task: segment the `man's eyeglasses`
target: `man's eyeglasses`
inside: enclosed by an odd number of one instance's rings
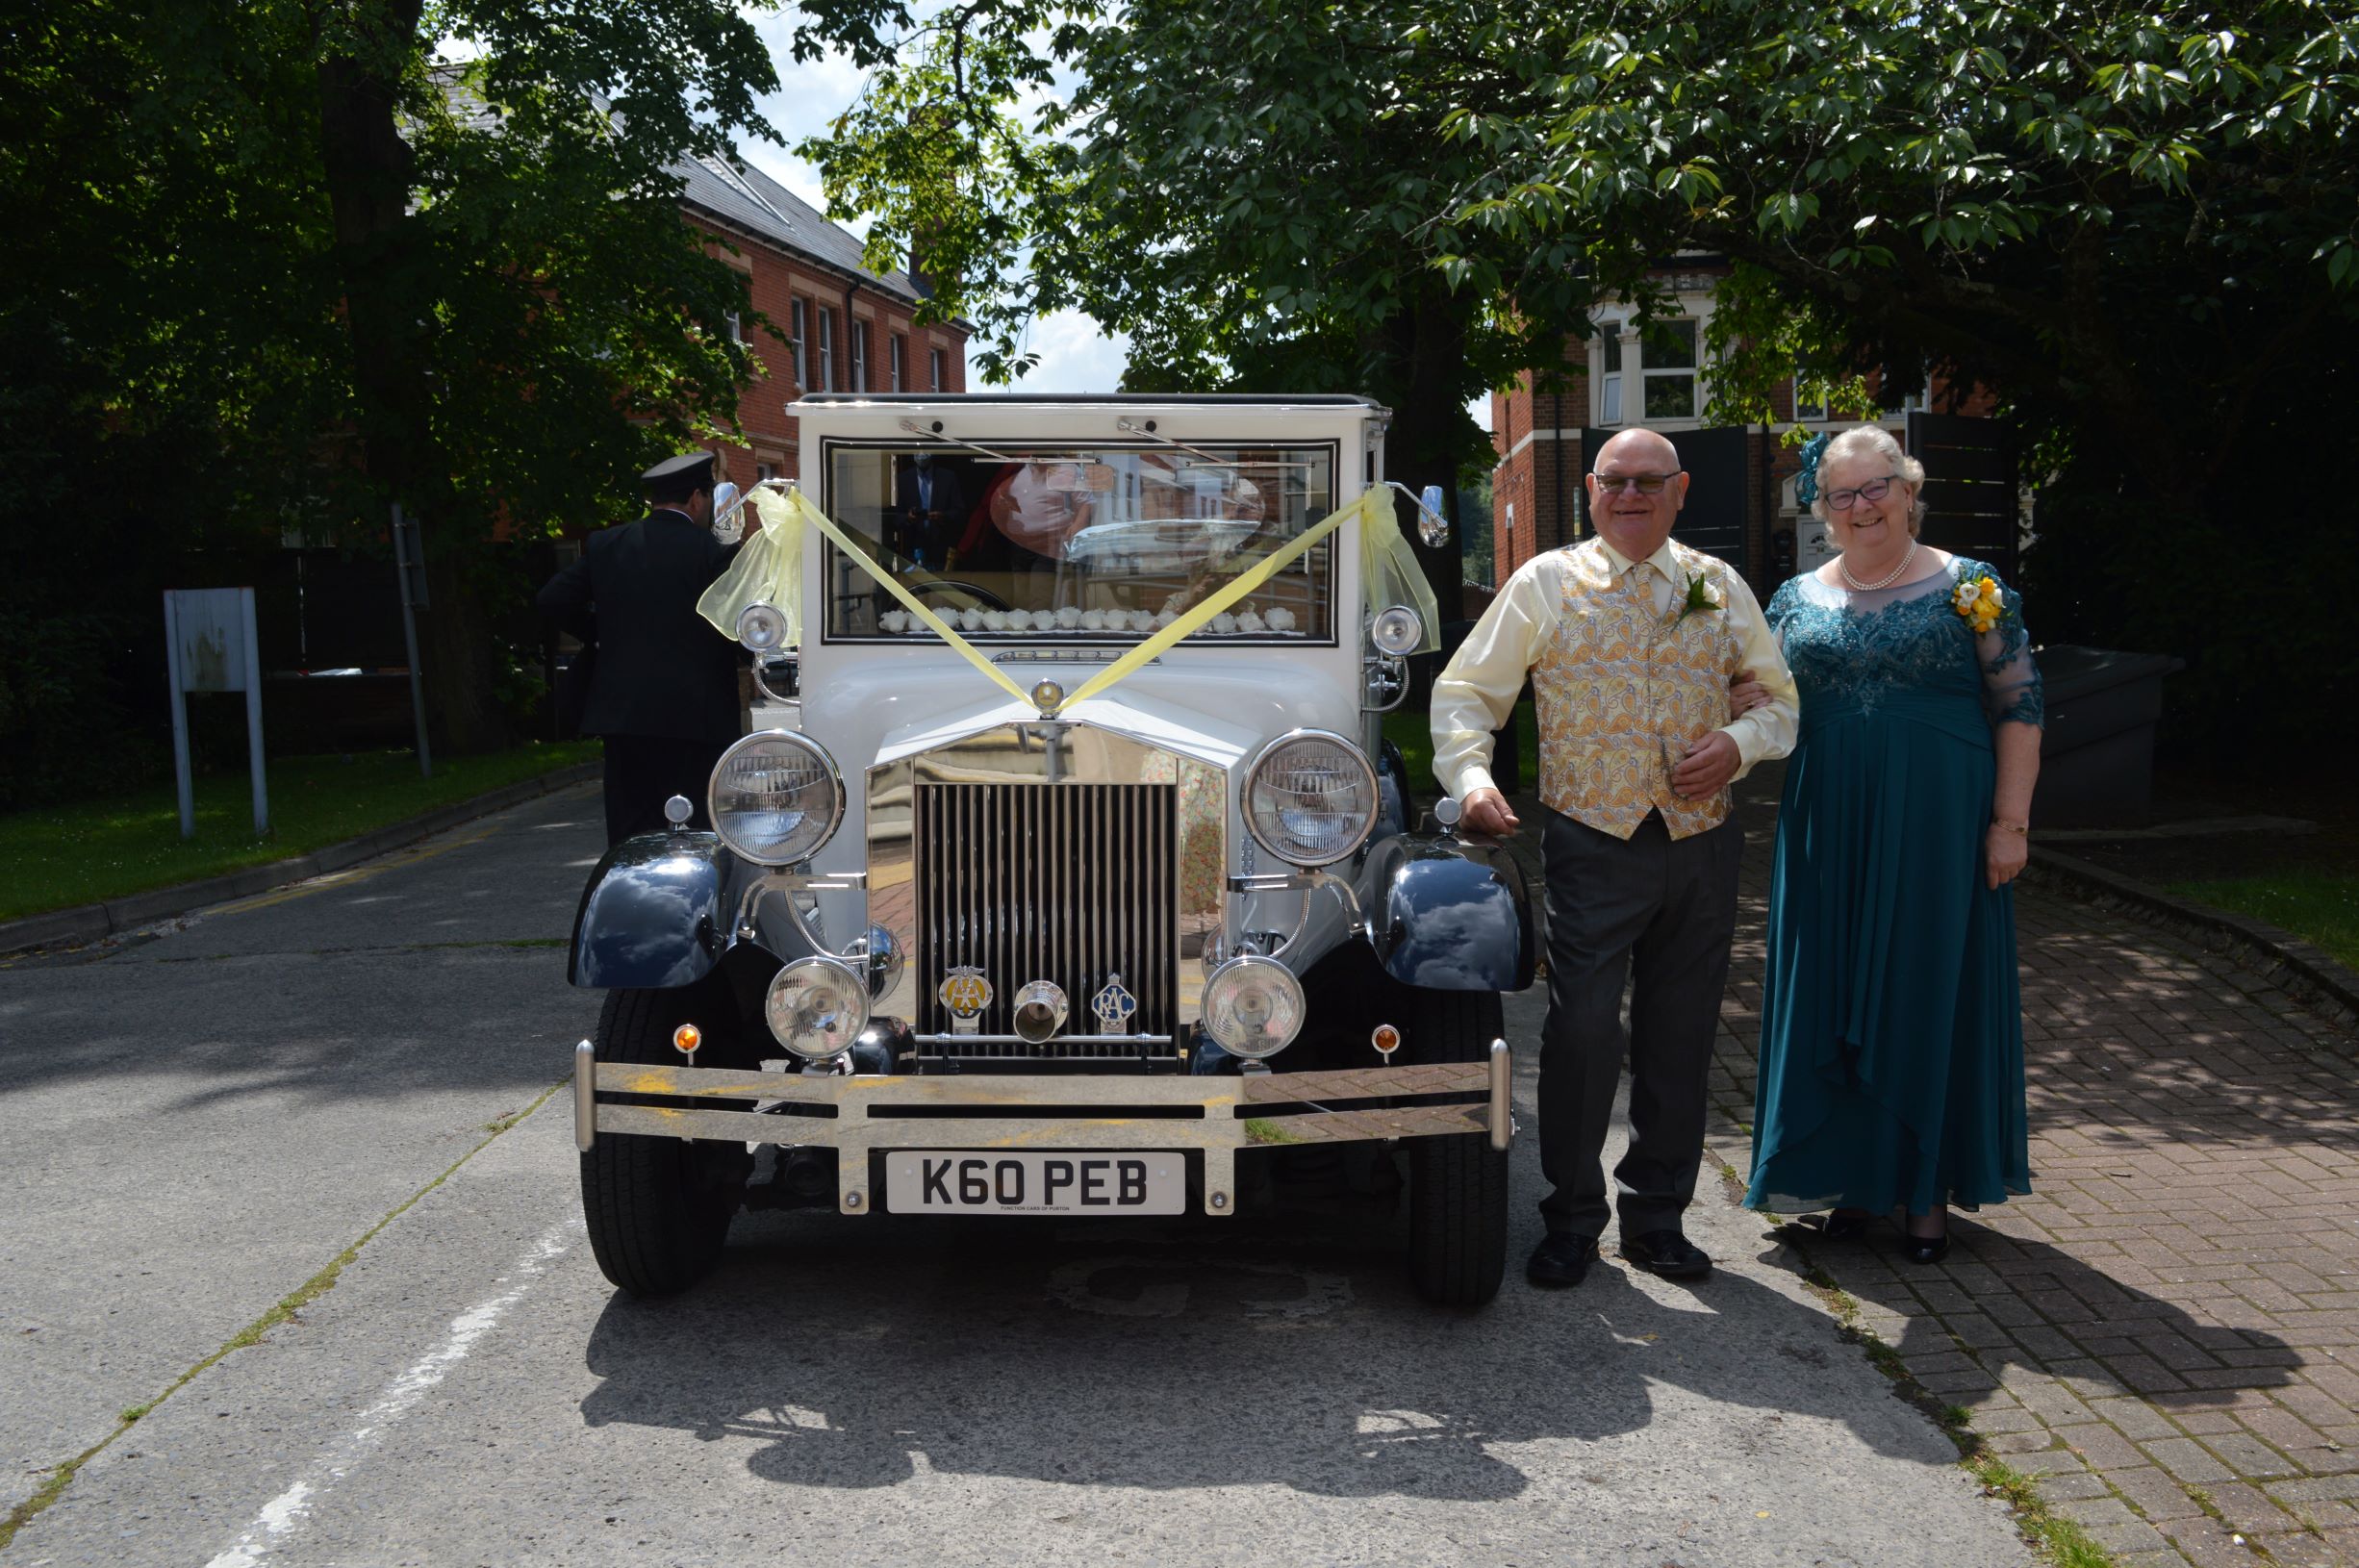
[[[1591,476],[1602,493],[1609,494],[1618,493],[1626,489],[1634,490],[1639,494],[1649,496],[1660,494],[1670,481],[1684,469],[1668,474],[1611,475],[1596,473]]]
[[[1878,503],[1885,499],[1897,474],[1891,474],[1850,488],[1828,491],[1824,494],[1825,504],[1830,511],[1840,512],[1851,510],[1857,502]]]

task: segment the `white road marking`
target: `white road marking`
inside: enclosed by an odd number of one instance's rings
[[[388,1429],[405,1418],[495,1327],[508,1310],[520,1301],[548,1263],[566,1251],[581,1225],[576,1219],[558,1226],[541,1237],[510,1272],[510,1287],[455,1317],[444,1341],[398,1375],[360,1416],[354,1428],[328,1445],[307,1474],[263,1506],[237,1544],[212,1558],[207,1568],[253,1568],[301,1528],[319,1500],[383,1441]]]

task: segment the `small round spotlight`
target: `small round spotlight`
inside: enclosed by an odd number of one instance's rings
[[[787,631],[786,617],[778,610],[766,602],[747,605],[736,620],[736,636],[742,645],[755,653],[772,652],[783,644]]]
[[[1232,1055],[1249,1059],[1265,1058],[1285,1048],[1298,1035],[1306,1015],[1302,983],[1282,965],[1269,958],[1244,954],[1225,962],[1205,982],[1202,1005],[1203,1025],[1222,1049]]]
[[[1395,605],[1379,612],[1373,619],[1370,634],[1372,642],[1383,653],[1397,657],[1415,652],[1423,641],[1424,629],[1416,613],[1409,607]]]
[[[701,1045],[701,1031],[692,1023],[683,1023],[673,1030],[672,1043],[676,1050],[692,1057]]]
[[[1031,688],[1030,698],[1044,717],[1053,717],[1060,710],[1065,698],[1065,693],[1060,684],[1053,680],[1044,679]]]
[[[843,1054],[869,1024],[869,1000],[865,981],[840,959],[824,955],[798,959],[784,966],[771,981],[764,1002],[765,1020],[777,1042],[797,1055],[816,1062]]]

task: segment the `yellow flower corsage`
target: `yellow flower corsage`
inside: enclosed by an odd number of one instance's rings
[[[1976,635],[1989,632],[2006,614],[1998,584],[1992,577],[1986,576],[1961,580],[1953,592],[1953,608]]]

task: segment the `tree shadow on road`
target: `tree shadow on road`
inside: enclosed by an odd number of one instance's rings
[[[1946,1262],[1925,1269],[1889,1258],[1890,1232],[1880,1227],[1867,1244],[1829,1244],[1809,1227],[1791,1225],[1772,1234],[1797,1243],[1810,1258],[1853,1297],[1909,1318],[1896,1348],[1938,1386],[1953,1380],[1931,1370],[1957,1371],[1967,1355],[1997,1382],[2016,1387],[2019,1371],[2070,1379],[2082,1399],[2135,1394],[2170,1409],[2237,1404],[2240,1393],[2287,1385],[2303,1357],[2283,1340],[2261,1328],[2193,1313],[2181,1306],[2119,1282],[2098,1267],[2036,1238],[2006,1233],[1954,1215],[1956,1245]]]
[[[1915,1413],[1877,1395],[1873,1374],[1831,1365],[1845,1353],[1817,1309],[1725,1270],[1689,1292],[1636,1283],[1609,1257],[1574,1291],[1538,1293],[1513,1277],[1491,1308],[1468,1314],[1429,1308],[1408,1289],[1390,1214],[1303,1240],[1301,1227],[1257,1229],[1252,1220],[986,1227],[884,1215],[854,1223],[817,1213],[745,1223],[722,1271],[686,1296],[654,1303],[615,1296],[588,1343],[589,1368],[603,1380],[582,1405],[586,1423],[641,1425],[759,1441],[747,1468],[774,1482],[850,1488],[889,1486],[929,1471],[1157,1489],[1277,1483],[1318,1495],[1498,1502],[1527,1491],[1512,1447],[1543,1439],[1601,1440],[1636,1431],[1661,1417],[1693,1423],[1726,1456],[1777,1452],[1791,1420],[1840,1422],[1874,1451],[1935,1464],[1952,1457],[1948,1444]]]

